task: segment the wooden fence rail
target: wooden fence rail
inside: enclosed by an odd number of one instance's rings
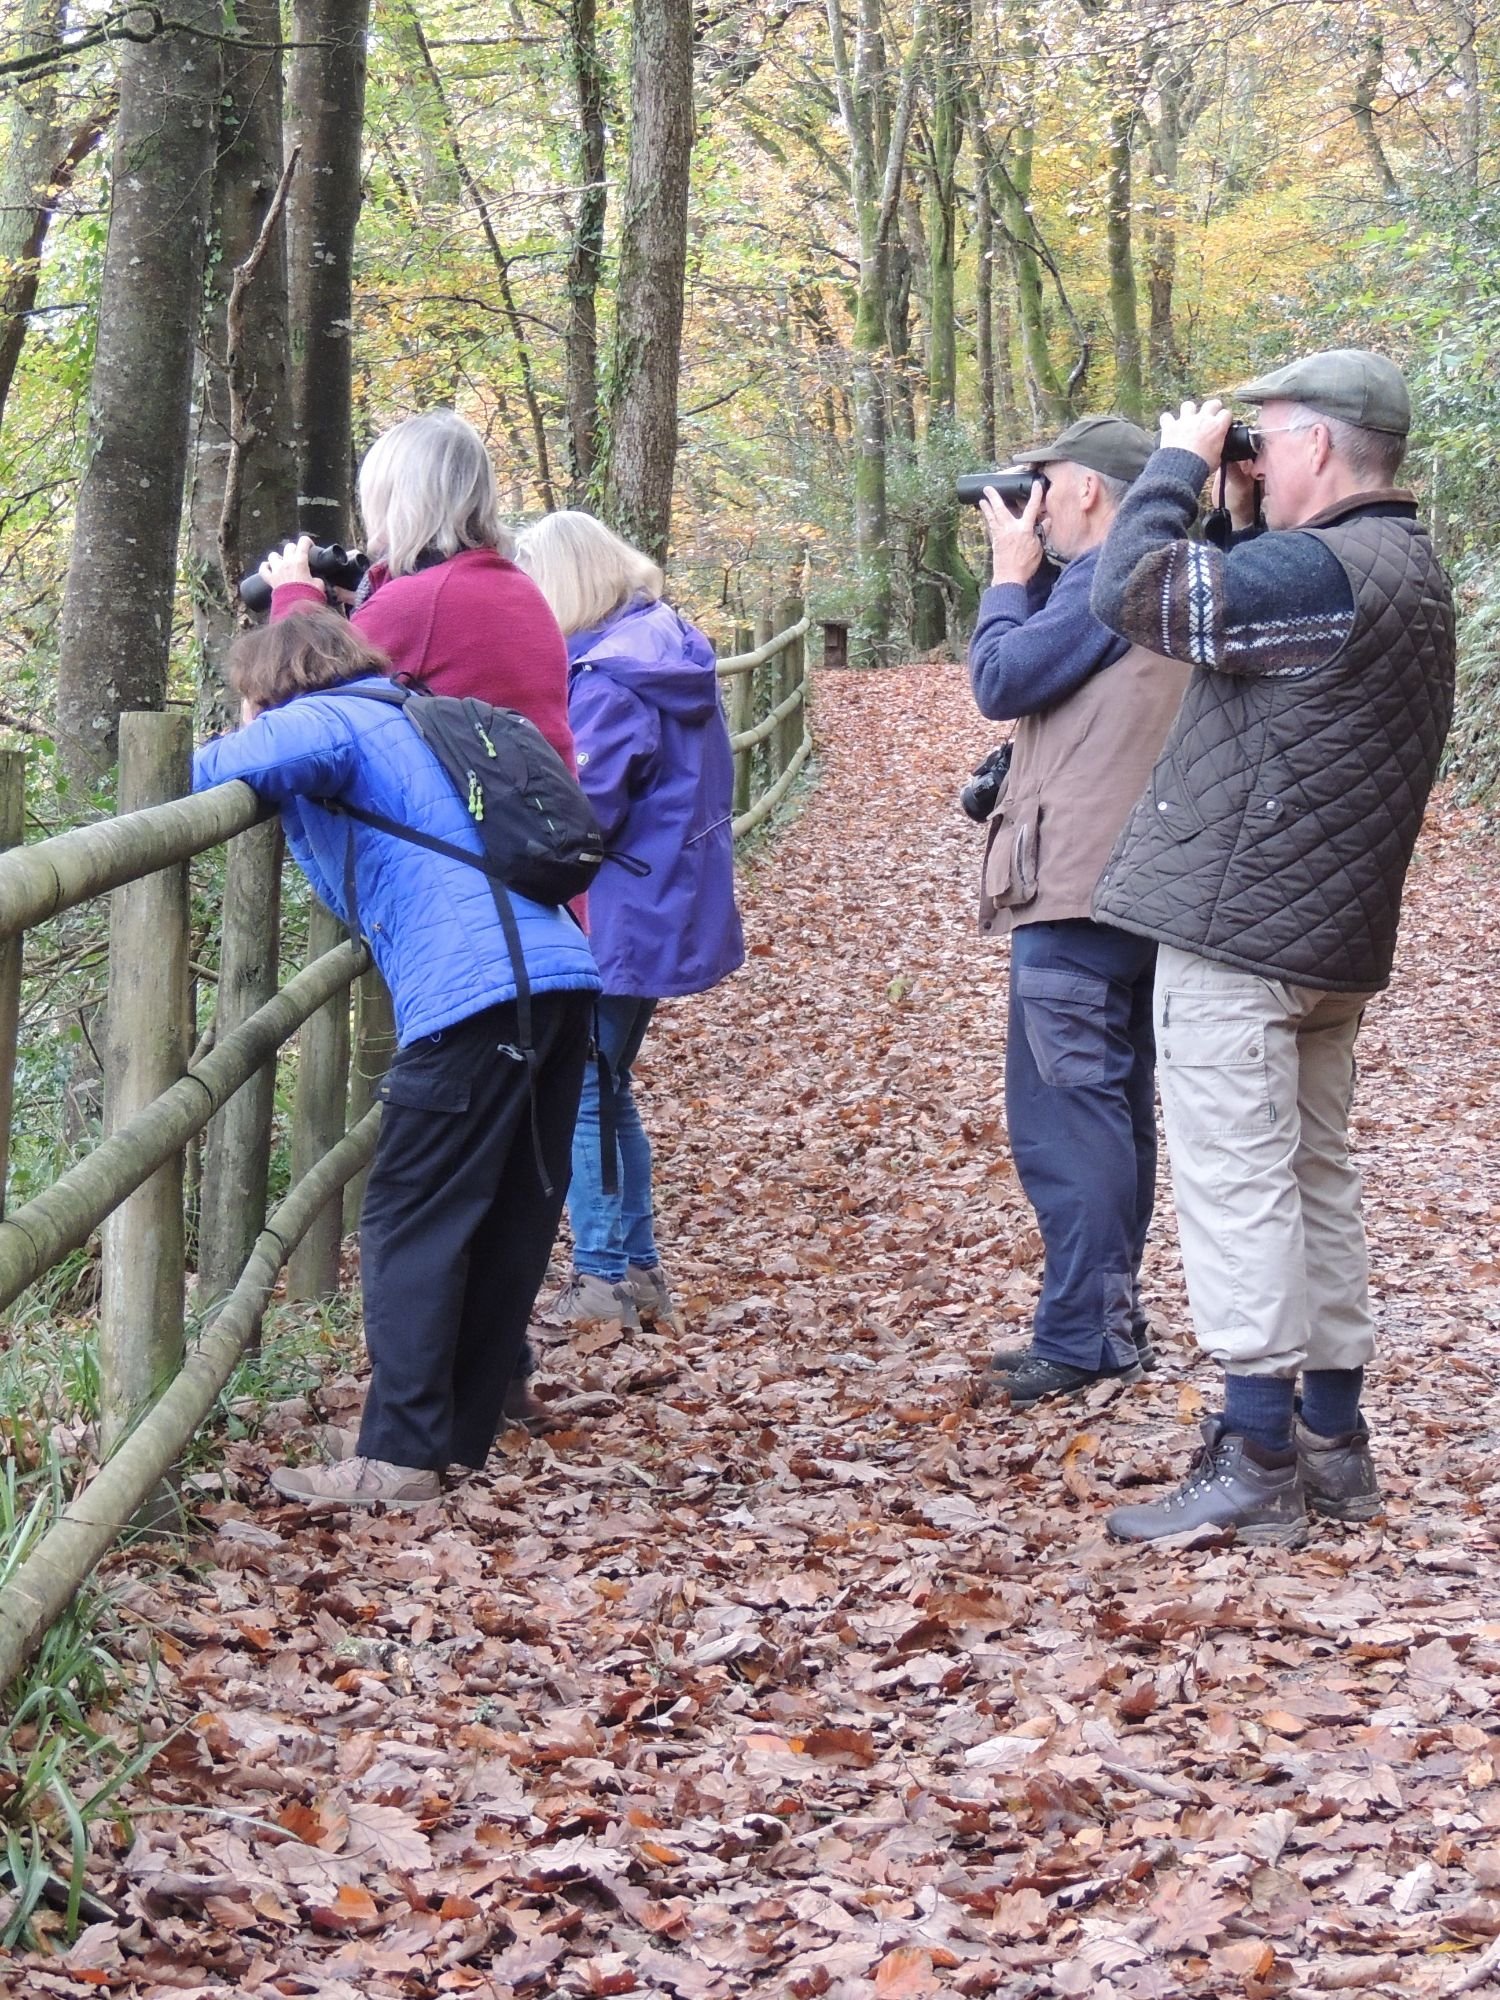
[[[375,1085],[395,1042],[388,999],[364,948],[351,944],[320,905],[312,913],[307,964],[277,990],[280,832],[251,789],[237,782],[189,798],[190,724],[185,715],[135,714],[122,717],[120,807],[116,818],[22,847],[23,753],[0,750],[0,1311],[101,1227],[102,1463],[0,1590],[0,1690],[10,1681],[98,1561],[159,1491],[250,1345],[284,1265],[291,1297],[320,1297],[338,1286],[340,1238],[375,1148],[379,1119]],[[103,893],[112,893],[108,1015],[104,1044],[106,1136],[54,1183],[8,1214],[3,1207],[25,931]],[[765,822],[811,754],[803,605],[780,606],[781,630],[764,615],[757,643],[721,660],[735,760],[735,838]],[[228,841],[214,1027],[198,1046],[189,978],[187,861]],[[300,1038],[292,1137],[293,1187],[264,1224],[276,1053],[296,1033]],[[198,1338],[185,1342],[184,1152],[206,1132],[199,1206]],[[358,989],[351,1074],[351,994]]]
[[[763,616],[753,644],[718,661],[717,672],[725,683],[731,748],[735,759],[733,836],[739,839],[769,818],[787,794],[812,751],[809,715],[805,636],[811,623],[800,600],[788,600],[779,608],[784,627],[771,634],[769,613]],[[756,793],[757,775],[763,788]]]

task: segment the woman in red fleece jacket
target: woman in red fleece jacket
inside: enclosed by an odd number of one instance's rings
[[[443,409],[407,419],[384,433],[364,457],[359,476],[359,503],[372,565],[356,599],[350,622],[390,662],[392,676],[443,695],[472,696],[516,711],[534,723],[576,774],[574,743],[568,719],[568,660],[565,640],[542,592],[509,558],[513,543],[500,522],[493,469],[478,431],[455,413]],[[307,565],[308,536],[263,562],[260,573],[272,589],[271,620],[327,599]],[[547,1414],[526,1384],[535,1362],[528,1345],[504,1405],[505,1416],[534,1424]],[[353,1433],[326,1441],[330,1450],[353,1448]]]
[[[567,703],[568,666],[564,638],[539,588],[509,559],[513,543],[500,523],[493,471],[483,441],[471,425],[452,411],[435,411],[400,422],[382,435],[366,455],[359,474],[359,501],[372,562],[351,617],[364,639],[390,659],[394,675],[438,694],[477,697],[527,716],[576,770]],[[271,619],[325,600],[323,586],[310,576],[306,538],[263,563],[261,573],[273,587]]]

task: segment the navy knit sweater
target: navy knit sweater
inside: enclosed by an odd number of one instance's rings
[[[1333,658],[1350,635],[1354,620],[1353,598],[1342,566],[1324,542],[1298,531],[1271,531],[1237,539],[1227,552],[1186,538],[1210,467],[1193,453],[1173,448],[1157,450],[1121,504],[1095,570],[1091,608],[1110,629],[1158,653],[1230,674],[1275,675],[1307,673]],[[1415,516],[1414,502],[1384,500],[1350,503],[1349,516],[1376,510]]]
[[[1078,557],[1059,571],[1044,563],[1027,585],[1001,584],[985,589],[969,651],[971,686],[980,711],[991,720],[1017,719],[1044,710],[1070,695],[1096,672],[1123,657],[1128,645],[1104,627],[1090,609],[1090,593],[1099,552],[1096,548]]]

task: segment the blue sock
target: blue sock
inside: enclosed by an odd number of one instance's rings
[[[1245,1436],[1253,1443],[1270,1452],[1291,1451],[1295,1382],[1292,1378],[1228,1374],[1225,1379],[1224,1421],[1228,1431]]]
[[[1360,1368],[1310,1370],[1304,1371],[1301,1404],[1301,1418],[1307,1428],[1323,1437],[1341,1437],[1354,1432],[1359,1421],[1364,1369]]]

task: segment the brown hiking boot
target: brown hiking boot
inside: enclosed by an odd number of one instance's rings
[[[656,1327],[664,1331],[681,1333],[684,1323],[669,1287],[662,1264],[650,1267],[628,1265],[626,1283],[643,1325]]]
[[[1306,1539],[1307,1521],[1300,1467],[1294,1455],[1286,1466],[1266,1466],[1250,1454],[1249,1442],[1242,1434],[1227,1432],[1220,1416],[1202,1424],[1203,1442],[1180,1488],[1156,1501],[1114,1509],[1105,1521],[1108,1534],[1118,1541],[1149,1542],[1201,1533],[1205,1536],[1233,1532],[1236,1542],[1297,1547]]]
[[[640,1332],[641,1322],[634,1298],[625,1282],[615,1285],[594,1274],[575,1271],[546,1310],[547,1319],[579,1330],[616,1322],[628,1333]]]
[[[324,1466],[282,1467],[270,1473],[270,1484],[279,1495],[310,1507],[326,1508],[333,1506],[360,1508],[382,1505],[399,1509],[416,1507],[441,1498],[440,1474],[428,1469],[408,1467],[357,1455]]]
[[[1371,1454],[1368,1428],[1362,1415],[1354,1432],[1330,1438],[1308,1429],[1299,1417],[1294,1424],[1294,1435],[1309,1512],[1337,1520],[1359,1522],[1370,1520],[1381,1511],[1384,1504]]]

